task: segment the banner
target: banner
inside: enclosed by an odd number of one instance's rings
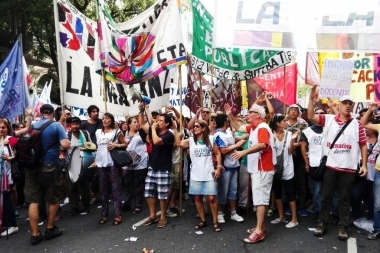
[[[73,106],[81,108],[86,108],[91,105],[97,105],[101,112],[110,112],[116,116],[133,115],[137,115],[139,111],[137,106],[139,102],[133,95],[136,91],[151,98],[150,110],[159,110],[168,103],[170,94],[170,87],[172,76],[171,70],[165,70],[159,75],[145,82],[128,85],[118,82],[103,80],[102,76],[97,73],[100,54],[97,23],[78,11],[75,7],[65,0],[55,0],[55,18],[57,42],[57,50],[59,61],[61,96],[62,103],[69,106]],[[103,101],[106,96],[107,104]]]
[[[374,87],[373,88],[375,95],[375,102],[380,103],[380,54],[375,54],[373,55],[374,59],[373,64],[374,78],[373,83]]]
[[[325,98],[338,99],[343,96],[350,94],[351,83],[354,66],[354,61],[345,59],[325,59],[323,72],[319,91],[320,93],[319,98]]]
[[[203,5],[199,0],[192,0],[193,24],[193,43],[191,65],[194,69],[201,71],[203,73],[209,73],[214,63],[214,76],[219,79],[242,80],[250,79],[269,72],[282,66],[290,62],[291,52],[275,51],[266,51],[254,49],[223,48],[213,49],[213,35],[214,31],[213,24],[213,18]]]
[[[99,19],[98,23],[102,47],[101,57],[103,62],[103,66],[109,74],[112,81],[117,80],[129,84],[145,81],[153,77],[157,76],[164,71],[182,64],[186,63],[186,50],[183,43],[179,8],[176,0],[159,0],[148,9],[134,18],[123,23],[115,24],[110,14],[105,5],[103,0],[98,0],[99,8]]]
[[[239,81],[233,80],[220,80],[217,84],[213,86],[212,91],[212,107],[214,112],[219,111],[224,111],[224,104],[229,103],[231,107],[233,116],[236,116],[241,112],[242,108],[242,101],[241,90],[240,86]]]
[[[379,0],[366,0],[365,3],[355,0],[329,0],[307,1],[281,0],[274,1],[262,0],[231,0],[229,1],[215,1],[215,16],[214,25],[215,29],[214,38],[214,47],[219,48],[228,47],[269,49],[282,50],[292,50],[305,49],[311,51],[355,51],[376,52],[380,51],[380,8]]]
[[[287,105],[296,104],[297,80],[297,64],[290,64],[292,65],[287,65],[271,72],[260,76],[254,79],[257,84],[265,91],[273,97],[280,101],[281,103],[285,103]],[[285,72],[285,78],[283,77]],[[246,85],[248,86],[249,81]]]
[[[194,71],[189,63],[187,66],[188,73],[187,74],[187,78],[188,82],[187,85],[187,89],[185,98],[185,102],[186,106],[190,109],[191,112],[195,114],[200,107],[201,109],[202,98],[202,94],[201,87],[202,85],[200,80],[202,80],[202,84],[204,82],[207,87],[207,82],[201,75],[198,71]]]
[[[36,117],[40,117],[40,108],[45,104],[51,104],[50,95],[51,95],[52,81],[54,80],[51,80],[49,84],[46,82],[36,103],[34,107],[34,116]]]
[[[0,66],[0,117],[11,119],[23,114],[23,108],[28,107],[30,103],[28,90],[26,80],[24,77],[23,62],[23,54],[21,46],[21,37],[19,37],[7,57]]]

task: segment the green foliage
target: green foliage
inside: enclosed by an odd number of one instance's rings
[[[299,85],[297,90],[298,96],[299,98],[304,97],[308,94],[310,93],[311,87],[310,85],[302,84],[303,85]]]

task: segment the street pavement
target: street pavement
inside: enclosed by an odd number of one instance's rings
[[[337,240],[338,226],[330,225],[327,234],[320,238],[314,237],[309,228],[315,228],[314,215],[307,217],[299,217],[299,226],[291,229],[285,228],[285,224],[270,225],[271,220],[276,218],[276,214],[267,218],[267,227],[268,235],[265,240],[256,244],[244,244],[241,240],[248,236],[246,229],[254,227],[256,219],[253,212],[243,215],[245,220],[242,224],[229,220],[229,211],[225,212],[226,223],[221,225],[222,230],[219,234],[212,230],[212,220],[210,214],[208,218],[208,226],[201,230],[204,234],[196,234],[194,227],[199,221],[195,217],[196,213],[195,206],[190,205],[190,201],[183,201],[183,207],[186,211],[182,217],[170,218],[166,228],[157,228],[155,224],[146,227],[142,225],[134,227],[132,226],[141,224],[144,219],[148,217],[148,211],[145,204],[142,213],[123,212],[123,222],[118,226],[112,225],[112,215],[107,223],[102,225],[98,223],[100,216],[99,204],[93,204],[91,214],[71,217],[69,205],[62,206],[63,212],[63,218],[55,223],[59,227],[66,230],[61,237],[48,241],[43,241],[38,245],[30,246],[30,235],[26,209],[18,209],[22,217],[18,220],[19,232],[10,236],[8,240],[2,236],[0,240],[0,252],[14,253],[19,252],[112,252],[142,252],[143,248],[153,249],[155,253],[166,252],[259,252],[344,252],[353,253],[357,252],[361,253],[380,252],[380,240],[372,241],[366,239],[367,231],[351,227],[349,231],[350,238],[348,243]],[[39,227],[43,234],[46,228],[46,223]],[[125,241],[131,237],[138,237],[137,241]]]

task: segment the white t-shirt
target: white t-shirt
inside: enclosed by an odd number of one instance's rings
[[[290,146],[292,133],[289,131],[285,131],[285,136],[287,132],[284,154],[284,169],[283,173],[282,180],[288,180],[293,178],[294,176],[294,165],[293,163],[292,154],[289,154],[288,150]],[[276,156],[280,155],[284,147],[284,144],[285,138],[281,141],[279,141],[276,136],[275,139],[275,144]]]
[[[191,161],[192,161],[190,174],[190,178],[195,181],[209,181],[214,180],[212,173],[214,169],[212,157],[212,151],[213,139],[210,135],[211,148],[207,147],[203,142],[198,141],[197,145],[192,137],[189,138],[189,148]]]
[[[128,167],[130,166],[123,167],[123,169],[132,170],[137,170],[146,169],[148,166],[148,155],[146,145],[143,141],[141,137],[137,132],[133,137],[129,137],[127,133],[125,139],[129,138],[129,143],[126,150],[129,151],[133,150],[134,151],[139,155],[141,156],[141,160],[139,164],[137,166],[133,167]]]
[[[95,133],[98,148],[96,154],[95,160],[97,167],[112,167],[113,165],[113,161],[110,155],[108,148],[108,144],[111,143],[114,137],[116,132],[115,130],[111,132],[107,133],[103,133],[102,129],[98,129]],[[118,142],[118,140],[115,141]]]

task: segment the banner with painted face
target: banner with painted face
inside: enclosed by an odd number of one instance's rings
[[[61,96],[61,100],[65,105],[86,108],[91,105],[97,105],[101,112],[110,112],[115,115],[137,115],[139,111],[138,108],[139,98],[136,94],[140,93],[151,98],[150,106],[151,110],[159,110],[168,103],[170,94],[170,86],[173,76],[174,69],[162,71],[159,75],[152,78],[145,82],[127,85],[122,82],[103,80],[102,75],[96,74],[98,59],[100,59],[99,38],[97,27],[97,23],[78,11],[72,4],[65,0],[55,0],[55,22],[56,28],[57,50],[59,61]]]
[[[267,50],[228,48],[219,48],[213,49],[212,43],[214,30],[213,25],[213,18],[203,5],[199,0],[192,0],[193,24],[193,43],[191,65],[196,70],[209,74],[214,64],[214,77],[219,79],[240,80],[244,80],[253,78],[276,69],[290,62],[291,52]]]
[[[283,0],[272,1],[264,0],[231,0],[229,1],[216,1],[215,8],[214,30],[213,45],[217,48],[229,47],[238,48],[253,48],[277,50],[292,50],[305,49],[309,51],[349,51],[380,52],[380,47],[380,4],[378,0],[366,0],[364,5],[362,1],[352,0],[323,0],[305,1]]]

